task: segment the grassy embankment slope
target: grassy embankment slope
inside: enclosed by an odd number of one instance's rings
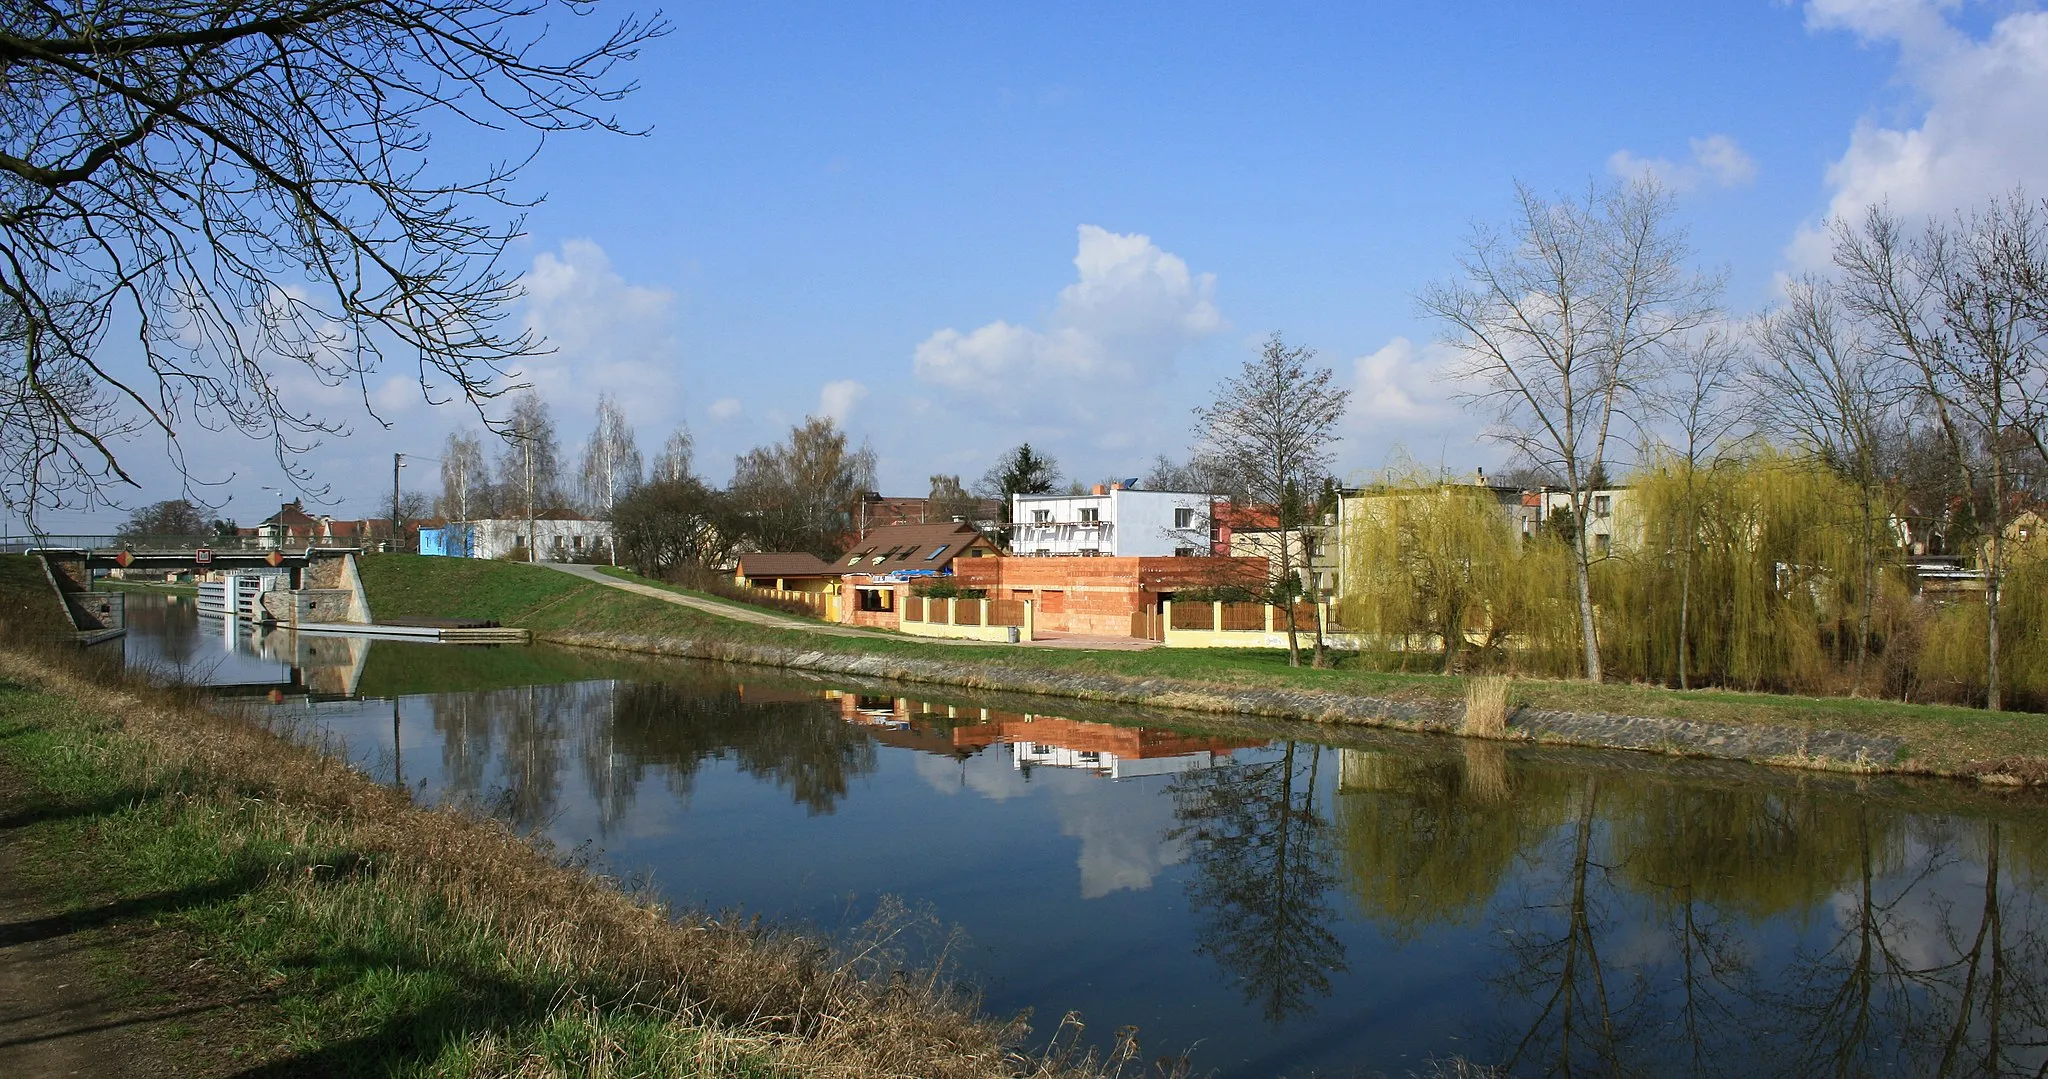
[[[47,924],[91,949],[99,974],[145,1006],[187,1016],[157,1060],[127,1061],[131,1069],[188,1074],[438,1075],[465,1076],[694,1075],[989,1076],[1090,1074],[1009,1053],[1014,1029],[981,1020],[933,979],[893,980],[884,929],[841,950],[786,934],[664,910],[624,895],[610,882],[563,863],[499,825],[412,804],[407,797],[247,721],[196,707],[189,696],[110,681],[69,665],[74,656],[11,645],[0,653],[0,858],[56,911]]]
[[[739,623],[532,566],[386,555],[363,560],[363,575],[376,613],[427,617],[484,616],[531,629],[543,640],[551,634],[603,634],[721,640],[817,651],[933,658],[978,666],[1029,690],[1033,675],[1067,673],[1102,674],[1224,690],[1305,690],[1411,701],[1461,701],[1467,688],[1463,677],[1378,671],[1342,664],[1330,671],[1288,667],[1281,651],[1162,649],[1136,652],[966,646],[909,638],[848,638]],[[2048,716],[1857,699],[1808,697],[1523,679],[1514,686],[1513,703],[1540,709],[1668,718],[1710,723],[1757,724],[1893,735],[1905,739],[1915,770],[1957,774],[1987,762],[2043,757]]]

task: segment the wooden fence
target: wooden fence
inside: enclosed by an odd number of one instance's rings
[[[906,621],[943,625],[968,626],[1023,626],[1025,619],[1025,602],[1020,600],[996,600],[954,599],[912,596],[905,600],[902,618]]]

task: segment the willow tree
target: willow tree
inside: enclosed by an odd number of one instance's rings
[[[1397,643],[1404,655],[1417,645],[1439,648],[1439,669],[1452,671],[1469,642],[1488,653],[1505,653],[1508,664],[1550,673],[1570,669],[1574,626],[1555,597],[1570,574],[1570,556],[1564,545],[1547,535],[1522,539],[1492,489],[1394,475],[1345,501],[1346,566],[1339,606],[1344,626]]]
[[[1683,339],[1712,317],[1719,282],[1696,275],[1686,265],[1691,253],[1684,231],[1672,225],[1672,196],[1652,179],[1589,191],[1582,199],[1547,199],[1518,184],[1516,216],[1505,228],[1477,227],[1460,258],[1462,277],[1426,288],[1417,299],[1422,312],[1444,326],[1444,340],[1465,359],[1459,374],[1479,386],[1470,402],[1496,419],[1489,433],[1538,468],[1560,477],[1568,491],[1574,561],[1572,581],[1586,678],[1599,682],[1602,669],[1591,580],[1593,559],[1586,526],[1593,498],[1633,415],[1660,372],[1659,357],[1670,343]]]
[[[1691,480],[1703,463],[1712,460],[1741,421],[1728,400],[1736,384],[1738,352],[1730,336],[1716,327],[1691,339],[1679,339],[1670,350],[1673,370],[1662,391],[1652,397],[1652,406],[1667,422],[1675,434],[1664,450],[1684,467],[1686,479],[1682,509],[1681,536],[1696,536],[1699,510]],[[1680,688],[1689,688],[1689,634],[1694,543],[1684,543],[1679,554],[1680,593],[1678,618],[1679,636],[1675,649]]]
[[[1755,447],[1747,457],[1730,456],[1696,472],[1672,461],[1631,476],[1631,505],[1643,542],[1604,565],[1601,586],[1616,666],[1634,678],[1675,681],[1678,641],[1689,641],[1690,669],[1699,679],[1744,688],[1808,689],[1819,686],[1830,669],[1825,637],[1853,605],[1858,545],[1848,508],[1854,504],[1853,487],[1836,471],[1818,459]],[[1691,547],[1689,625],[1679,627],[1680,551]],[[1694,506],[1697,517],[1688,525],[1685,509]]]
[[[1885,363],[1864,332],[1843,310],[1837,288],[1827,281],[1808,277],[1792,282],[1781,305],[1758,321],[1753,329],[1758,347],[1752,372],[1754,413],[1763,428],[1799,450],[1828,461],[1851,481],[1858,550],[1859,589],[1855,659],[1859,690],[1870,650],[1872,613],[1879,593],[1879,563],[1889,543],[1879,534],[1888,508],[1879,446],[1906,391],[1895,365]]]

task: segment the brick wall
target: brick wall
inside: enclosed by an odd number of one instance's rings
[[[1129,637],[1134,613],[1157,603],[1161,592],[1216,585],[1245,574],[1263,578],[1264,559],[1125,557],[1079,557],[1033,558],[1008,557],[959,560],[953,564],[955,582],[963,588],[985,588],[991,598],[1033,601],[1036,631]]]

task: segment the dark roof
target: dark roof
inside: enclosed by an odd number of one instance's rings
[[[838,571],[883,573],[905,569],[940,569],[977,542],[994,547],[969,524],[946,522],[926,524],[901,524],[869,529],[865,537],[852,545],[838,560]],[[877,556],[886,556],[886,562],[873,561]]]
[[[839,572],[837,567],[807,552],[751,552],[739,556],[737,574],[746,577],[778,577],[837,576]]]

